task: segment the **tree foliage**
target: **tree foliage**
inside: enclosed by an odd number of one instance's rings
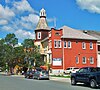
[[[32,39],[25,39],[22,44],[21,46],[17,46],[18,42],[18,40],[15,35],[16,34],[11,33],[13,34],[7,34],[5,38],[0,40],[0,67],[5,67],[7,62],[8,65],[10,69],[11,68],[13,67],[13,68],[17,65],[21,67],[22,67],[26,66],[27,68],[31,61],[31,65],[35,66],[34,65],[34,62],[36,67],[38,66],[38,67],[45,64],[44,63],[44,62],[42,58],[41,59],[41,55],[38,50],[37,46],[34,45],[34,40]]]

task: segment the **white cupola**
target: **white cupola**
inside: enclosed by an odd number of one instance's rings
[[[43,7],[40,11],[40,17],[45,17],[46,19],[46,12],[44,8]]]

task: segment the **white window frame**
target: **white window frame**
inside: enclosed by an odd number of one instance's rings
[[[64,41],[64,48],[67,48],[67,41]]]
[[[90,64],[94,64],[94,58],[92,57],[90,57]]]
[[[68,41],[68,48],[71,48],[71,41]]]
[[[59,40],[57,41],[58,47],[59,48],[61,48],[61,40]]]
[[[77,55],[75,58],[76,62],[76,64],[79,64],[79,57]]]
[[[84,64],[86,64],[86,57],[82,57],[82,62]],[[83,62],[84,58],[85,60],[85,62]]]
[[[41,39],[41,32],[38,32],[37,34],[37,38],[40,39]]]
[[[58,48],[57,40],[54,40],[54,48]]]
[[[84,42],[82,42],[82,49],[86,49],[86,43]]]
[[[93,44],[94,43],[90,42],[90,49],[93,49]]]
[[[61,48],[61,40],[54,40],[54,48]],[[59,44],[59,42],[60,42],[60,43]]]

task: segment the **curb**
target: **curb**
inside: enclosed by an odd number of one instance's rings
[[[50,80],[63,82],[70,82],[70,78],[66,78],[56,77],[50,77]]]

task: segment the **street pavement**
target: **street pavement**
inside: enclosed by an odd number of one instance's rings
[[[58,77],[51,77],[50,75],[50,80],[62,82],[70,82],[70,78],[66,78]],[[24,75],[10,75],[11,77],[20,77],[24,78]],[[0,72],[0,74],[5,75],[7,74],[4,72]],[[8,76],[9,76],[9,75],[8,75]]]
[[[25,76],[20,75],[16,75],[6,76],[2,74],[1,76],[0,74],[0,90],[91,90],[91,88],[81,84],[74,86],[73,86],[68,82],[61,82],[64,81],[66,78],[65,79],[56,77],[52,78],[50,79],[52,80],[37,80],[33,79],[35,80],[31,79],[27,79],[23,77]],[[93,89],[93,90],[97,90],[97,89]],[[98,89],[98,90],[100,90],[100,88]]]

